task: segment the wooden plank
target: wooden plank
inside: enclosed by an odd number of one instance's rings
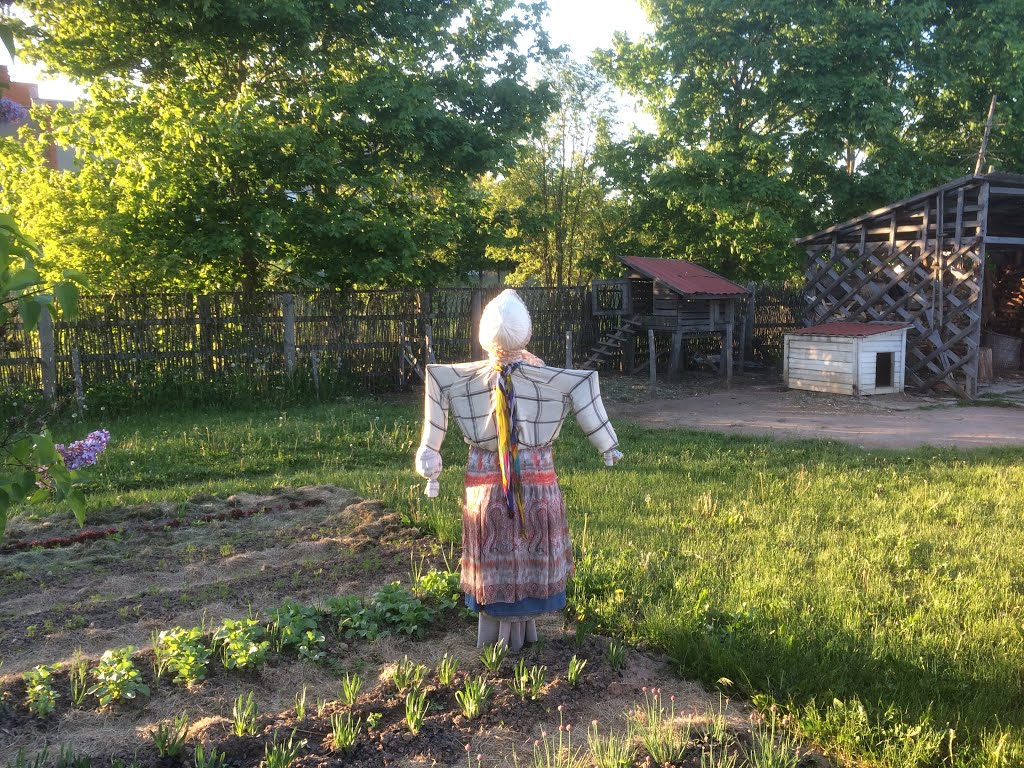
[[[653,329],[648,329],[648,343],[649,365],[649,396],[653,399],[656,389],[657,361],[657,357],[655,341],[655,333]]]
[[[847,384],[836,382],[826,382],[810,381],[794,377],[790,377],[787,382],[788,388],[837,394],[852,394],[853,390],[852,384]]]
[[[1005,245],[1024,246],[1024,237],[992,236],[985,236],[985,243],[988,245]]]
[[[42,382],[44,398],[48,401],[53,401],[56,395],[57,377],[54,330],[52,318],[48,311],[43,311],[40,315],[38,326],[38,332],[40,344]]]

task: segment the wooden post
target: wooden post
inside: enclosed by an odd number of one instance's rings
[[[655,343],[655,333],[653,329],[648,329],[649,359],[649,396],[653,399],[656,388],[656,371],[657,359]]]
[[[484,352],[479,342],[479,329],[482,312],[482,292],[480,288],[474,288],[472,292],[471,305],[471,319],[470,332],[471,354],[473,360],[478,360],[484,358]]]
[[[424,291],[419,294],[420,313],[423,332],[423,352],[421,359],[424,365],[435,363],[436,361],[433,350],[432,317],[432,293],[429,291]]]
[[[209,297],[205,295],[198,295],[197,300],[197,305],[200,339],[199,349],[200,365],[207,378],[207,383],[212,380],[214,368],[210,304]]]
[[[683,332],[681,328],[677,328],[672,334],[671,349],[669,364],[669,375],[674,376],[678,374],[680,365],[680,360],[682,352],[683,336]]]
[[[986,159],[987,147],[993,125],[994,117],[994,113],[997,101],[995,93],[992,95],[991,101],[982,142],[979,152],[974,170],[974,175],[976,176],[981,174]]]
[[[757,299],[756,290],[756,284],[752,282],[746,286],[750,292],[747,303],[744,321],[743,350],[743,360],[752,362],[754,357],[754,340],[756,328],[756,303]]]
[[[80,417],[84,415],[85,405],[84,390],[82,378],[80,356],[78,348],[71,349],[71,357],[76,397],[78,412]]]
[[[398,324],[399,340],[398,353],[399,386],[404,386],[406,381],[405,366],[405,347],[406,343],[405,324],[402,320]]]
[[[433,364],[437,362],[434,352],[433,343],[433,333],[431,324],[425,324],[426,364]]]
[[[289,376],[295,373],[296,363],[295,321],[294,298],[291,293],[282,294],[281,300],[282,304],[283,336],[284,345],[283,350],[286,371]]]
[[[733,372],[733,323],[729,320],[725,326],[723,337],[723,349],[721,362],[723,375],[726,380],[727,389],[731,387]]]
[[[622,358],[623,372],[630,375],[634,370],[635,366],[636,350],[636,343],[635,336],[630,335],[624,340],[623,347],[623,354]]]
[[[316,350],[312,350],[310,356],[316,401],[319,402],[320,398],[319,364],[318,354]]]
[[[572,330],[567,330],[565,333],[565,368],[570,369],[573,367],[573,335]]]
[[[40,315],[38,326],[40,342],[41,372],[44,398],[48,401],[54,401],[56,394],[56,366],[55,339],[52,316],[45,309]]]

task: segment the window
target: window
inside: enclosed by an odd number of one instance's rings
[[[875,388],[894,387],[894,352],[880,352],[876,353],[875,376]]]

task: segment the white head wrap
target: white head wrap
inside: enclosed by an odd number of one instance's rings
[[[498,355],[516,352],[525,349],[530,340],[532,332],[532,322],[528,311],[522,300],[514,290],[506,289],[486,305],[482,312],[479,331],[479,341],[484,350],[493,355]]]

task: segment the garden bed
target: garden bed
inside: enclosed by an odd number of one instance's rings
[[[747,708],[674,677],[662,658],[630,649],[619,659],[610,639],[583,635],[554,615],[541,621],[542,641],[504,659],[499,670],[487,670],[475,643],[475,621],[455,603],[450,570],[457,558],[383,506],[329,485],[222,499],[203,495],[185,504],[113,509],[97,528],[116,527],[114,534],[75,540],[68,524],[16,519],[0,567],[0,647],[5,648],[0,691],[0,765],[29,765],[39,764],[151,766],[197,765],[196,748],[233,766],[259,765],[291,742],[295,766],[511,763],[530,764],[551,754],[565,756],[570,741],[582,765],[601,762],[588,752],[588,731],[606,740],[612,730],[626,750],[623,764],[644,764],[657,749],[656,739],[674,740],[677,765],[700,765],[710,752],[723,767],[765,745],[763,721]],[[159,632],[197,627],[190,643],[209,654],[192,684],[173,680],[179,670]],[[106,706],[72,677],[75,669],[85,670],[85,688],[93,688],[100,664],[120,671],[112,676],[121,695]],[[466,683],[482,681],[490,688],[478,717],[463,710]],[[159,736],[176,730],[184,743],[174,756],[160,755]],[[245,736],[233,733],[250,694],[256,712]],[[418,723],[410,724],[406,697],[417,689],[425,707]],[[228,628],[258,633],[232,657]],[[352,747],[336,748],[333,732],[360,724]],[[399,692],[402,673],[416,668],[423,679]],[[119,662],[101,659],[106,650],[135,648]],[[358,677],[362,689],[346,703],[343,688]],[[260,642],[268,643],[259,659],[240,661]],[[533,672],[533,691],[517,685],[521,673]],[[17,547],[20,542],[60,540],[57,546]],[[793,744],[787,740],[777,746],[797,765]],[[577,680],[570,680],[570,664],[587,662]],[[458,668],[445,680],[442,662]],[[655,729],[625,737],[626,729]]]

